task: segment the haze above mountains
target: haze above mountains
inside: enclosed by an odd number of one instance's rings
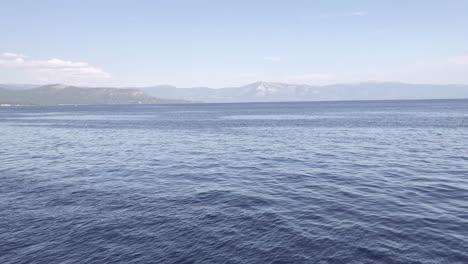
[[[445,99],[468,98],[468,85],[451,84],[447,85],[419,84],[412,84],[393,82],[366,82],[354,84],[340,84],[321,86],[267,82],[256,82],[244,86],[215,89],[206,87],[180,88],[168,85],[162,85],[149,87],[129,88],[95,88],[68,86],[59,84],[42,86],[27,84],[0,84],[0,104],[7,104],[45,105],[64,104],[133,104],[172,103],[201,102],[263,102],[286,101],[325,101],[348,100],[391,100],[414,99]]]

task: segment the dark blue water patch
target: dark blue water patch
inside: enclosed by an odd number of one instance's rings
[[[0,263],[468,263],[468,152],[464,142],[468,142],[468,100],[422,100],[406,101],[319,102],[226,104],[7,107],[0,108]]]

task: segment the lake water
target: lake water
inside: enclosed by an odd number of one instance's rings
[[[468,263],[468,100],[424,100],[414,101],[311,102],[283,103],[58,106],[0,107],[0,263],[328,263]]]

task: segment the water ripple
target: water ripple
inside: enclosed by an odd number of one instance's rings
[[[468,263],[468,151],[464,143],[468,141],[468,100],[431,100],[421,101],[226,104],[14,107],[0,109],[0,242],[0,263],[389,263]]]

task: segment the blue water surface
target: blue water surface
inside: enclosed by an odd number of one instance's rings
[[[212,104],[49,106],[0,107],[0,263],[327,263],[468,263],[468,100],[423,100],[419,101],[384,101]]]

